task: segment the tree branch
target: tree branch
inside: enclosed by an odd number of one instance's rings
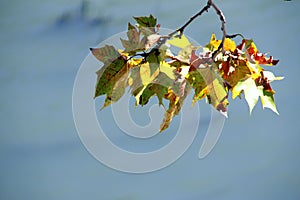
[[[239,34],[227,35],[226,26],[226,20],[224,15],[221,9],[219,9],[217,5],[212,1],[214,0],[207,0],[207,4],[197,13],[194,15],[185,23],[179,28],[174,31],[170,33],[166,36],[162,37],[161,38],[157,43],[157,45],[152,49],[160,48],[166,41],[168,39],[174,36],[175,37],[181,37],[187,26],[188,26],[198,17],[202,15],[205,11],[208,12],[208,11],[212,6],[213,8],[218,16],[219,16],[221,23],[221,30],[223,34],[221,43],[220,44],[218,48],[212,55],[212,59],[214,60],[219,52],[221,52],[224,54],[225,54],[224,45],[225,39],[228,38],[233,38],[239,36],[243,37],[244,39],[243,35]]]
[[[226,20],[224,15],[223,13],[216,5],[212,0],[208,0],[208,1],[214,9],[217,14],[217,16],[218,14],[222,23],[221,29],[223,33],[222,41],[220,45],[221,45],[222,51],[224,54],[224,43],[225,39],[227,36],[225,24],[226,24]]]
[[[181,27],[175,31],[169,34],[168,36],[171,37],[175,35],[176,33],[180,32],[180,36],[182,35],[186,27],[193,21],[198,17],[202,15],[205,11],[208,12],[209,7],[210,9],[211,3],[208,2],[210,1],[208,1],[206,6],[204,7],[197,13],[193,16]]]

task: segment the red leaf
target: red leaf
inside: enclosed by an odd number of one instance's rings
[[[228,61],[224,61],[223,63],[222,61],[221,68],[223,70],[224,74],[224,78],[226,79],[228,77],[230,68],[230,62]]]

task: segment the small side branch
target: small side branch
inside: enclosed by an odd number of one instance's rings
[[[239,36],[240,36],[243,38],[244,38],[241,34],[227,35],[226,26],[226,20],[224,15],[221,9],[219,9],[217,5],[212,1],[214,0],[207,0],[207,4],[197,13],[194,15],[185,23],[179,28],[174,31],[163,37],[158,41],[156,47],[154,48],[160,48],[166,41],[168,39],[174,36],[180,38],[185,30],[187,26],[189,26],[197,17],[201,16],[204,12],[208,12],[208,10],[212,7],[215,11],[218,16],[219,16],[221,23],[221,30],[223,34],[221,43],[220,44],[217,50],[213,53],[212,58],[214,60],[220,51],[221,52],[224,54],[225,54],[224,44],[226,38],[233,38]]]
[[[213,60],[214,60],[218,53],[218,52],[222,51],[223,54],[225,54],[224,45],[225,40],[227,36],[226,28],[225,23],[226,25],[226,20],[224,15],[223,13],[216,5],[212,0],[208,0],[208,1],[214,9],[216,13],[220,18],[221,24],[222,22],[221,28],[222,34],[223,32],[222,40],[219,47],[218,46],[218,50],[214,52],[212,56]]]
[[[186,27],[193,21],[198,17],[202,15],[206,10],[207,13],[210,7],[211,7],[211,3],[208,1],[205,7],[204,7],[197,13],[188,20],[185,24],[175,31],[169,34],[168,36],[171,37],[178,33],[179,31],[181,37],[181,35],[182,35]]]

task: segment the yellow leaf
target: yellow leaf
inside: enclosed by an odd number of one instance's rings
[[[178,107],[179,97],[175,95],[175,94],[170,88],[166,97],[166,99],[170,99],[168,100],[170,101],[168,110],[166,110],[163,121],[160,127],[160,132],[168,128],[172,120],[174,115],[176,115],[176,109],[178,109]]]
[[[160,63],[160,72],[162,72],[166,74],[170,79],[174,80],[176,79],[174,71],[176,68],[171,66],[170,64],[169,64],[164,61]]]
[[[217,50],[221,42],[221,40],[216,40],[216,38],[215,34],[212,34],[209,44],[213,47],[213,50]]]
[[[146,86],[153,81],[155,77],[159,74],[159,67],[151,76],[151,71],[149,63],[145,63],[140,66],[140,75],[143,85]]]
[[[248,61],[246,63],[249,69],[250,69],[251,75],[253,79],[259,78],[261,75],[261,71],[262,73],[263,69],[260,65],[255,63],[255,64]]]
[[[168,43],[171,45],[178,47],[182,49],[189,45],[191,45],[191,44],[187,38],[186,38],[184,34],[182,34],[181,37],[182,38],[174,37],[171,39],[167,40],[167,44]]]
[[[223,40],[217,40],[215,34],[212,34],[209,44],[205,47],[207,47],[211,50],[213,51],[218,49],[222,41]],[[236,45],[234,41],[228,38],[225,38],[224,45],[224,49],[225,51],[229,51],[233,52],[236,48]]]
[[[224,42],[224,49],[225,51],[229,51],[234,52],[235,48],[236,50],[236,45],[234,41],[228,38],[226,38]]]

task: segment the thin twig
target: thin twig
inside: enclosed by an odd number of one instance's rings
[[[166,41],[168,39],[179,33],[178,37],[182,37],[181,36],[183,33],[186,27],[198,17],[202,15],[205,11],[208,12],[208,8],[209,9],[211,5],[208,1],[205,7],[202,8],[199,12],[194,15],[183,25],[181,27],[170,33],[166,36],[162,37],[161,38],[157,44],[158,45],[154,48],[160,48],[162,44],[164,44]]]
[[[222,50],[222,53],[225,54],[224,45],[225,40],[227,36],[225,24],[226,24],[226,20],[224,15],[223,13],[216,5],[212,0],[208,0],[208,1],[214,9],[217,15],[219,15],[222,25],[221,26],[221,30],[223,34],[222,39],[222,40],[219,47],[217,51],[213,53],[213,58],[212,56],[213,60],[214,60],[220,50]]]
[[[216,57],[219,52],[225,53],[224,47],[224,43],[226,38],[233,38],[239,36],[243,37],[244,38],[241,34],[227,35],[226,28],[226,20],[224,15],[221,9],[218,8],[216,4],[212,0],[208,0],[206,5],[197,13],[194,15],[185,23],[179,28],[165,36],[161,37],[154,48],[153,47],[149,53],[150,53],[155,49],[159,49],[166,41],[175,35],[180,38],[185,30],[187,26],[188,26],[198,17],[202,15],[205,11],[208,12],[208,10],[212,7],[220,18],[221,23],[221,30],[223,34],[221,43],[220,44],[218,48],[212,55],[212,59],[215,60]],[[147,52],[146,54],[142,54],[141,56],[147,56]]]
[[[175,31],[169,34],[168,36],[171,37],[175,35],[175,34],[179,32],[180,34],[181,35],[182,35],[186,27],[193,21],[198,17],[202,15],[205,11],[208,12],[209,7],[210,9],[211,4],[208,2],[210,1],[208,1],[205,7],[204,7],[197,13],[193,16],[181,27]]]

